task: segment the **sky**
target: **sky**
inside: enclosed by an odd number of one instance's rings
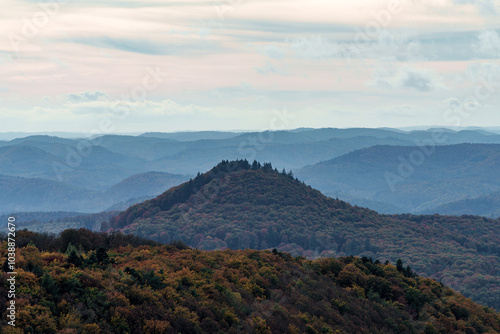
[[[80,132],[95,134],[157,131],[234,130],[275,130],[305,127],[402,127],[426,125],[453,126],[500,126],[500,0],[306,0],[241,0],[205,1],[197,0],[173,1],[63,0],[57,1],[3,0],[0,22],[0,132],[20,131],[29,132],[55,131]]]

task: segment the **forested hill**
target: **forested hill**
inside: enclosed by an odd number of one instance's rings
[[[57,238],[30,232],[19,232],[17,236],[18,248],[16,286],[16,328],[6,325],[7,283],[0,285],[0,327],[5,334],[26,332],[47,334],[66,333],[164,333],[168,334],[235,333],[265,334],[276,333],[354,333],[367,334],[416,333],[498,333],[500,329],[500,315],[488,308],[479,305],[431,279],[420,277],[399,261],[394,265],[363,258],[350,257],[322,259],[313,261],[276,251],[239,250],[207,251],[188,249],[180,243],[159,246],[138,238],[129,238],[114,234],[108,235],[82,230],[66,230]],[[0,259],[3,264],[7,257],[6,240],[0,243]]]
[[[294,178],[290,173],[275,171],[270,164],[249,163],[245,161],[232,162],[224,161],[209,172],[198,175],[195,179],[169,190],[156,198],[134,206],[112,219],[106,229],[117,229],[165,243],[178,238],[195,248],[209,250],[230,248],[235,249],[276,249],[311,258],[356,255],[394,262],[400,257],[421,275],[437,279],[476,301],[500,309],[500,294],[499,287],[500,221],[474,216],[446,216],[380,215],[373,211],[351,205],[345,202],[329,198]]]
[[[383,213],[446,213],[463,214],[459,207],[445,205],[471,197],[475,198],[489,195],[500,190],[500,175],[497,170],[500,163],[500,144],[469,144],[463,143],[458,145],[428,146],[395,146],[379,145],[354,151],[339,157],[302,168],[294,173],[303,181],[328,195],[350,198],[356,203],[365,203],[376,210],[388,210]],[[477,215],[486,215],[491,218],[496,210],[489,210],[479,203],[469,203],[469,211]]]
[[[104,225],[102,229],[113,228],[123,228],[140,218],[149,218],[170,210],[180,212],[183,220],[189,220],[190,212],[211,203],[217,204],[220,210],[224,210],[226,206],[245,204],[251,206],[245,209],[249,214],[253,214],[256,208],[275,205],[273,208],[293,206],[301,207],[310,206],[310,209],[316,209],[320,207],[333,206],[342,211],[370,213],[368,209],[358,208],[354,209],[351,205],[345,202],[331,199],[323,195],[318,191],[307,186],[293,178],[292,173],[280,172],[272,168],[270,163],[261,164],[257,162],[251,164],[244,160],[224,161],[206,173],[198,174],[196,178],[171,189],[155,198],[133,206],[110,221],[110,226]],[[260,222],[259,226],[266,227],[268,220]],[[171,241],[167,236],[158,241],[166,242]],[[291,218],[288,223],[295,223]],[[252,223],[252,217],[248,223]]]

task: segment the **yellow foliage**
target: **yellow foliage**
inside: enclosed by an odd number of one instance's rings
[[[290,324],[287,329],[289,334],[300,334],[302,333],[298,327],[292,324]]]
[[[66,328],[61,330],[60,331],[56,333],[59,334],[75,334],[77,333],[77,329],[73,328]]]
[[[366,298],[365,294],[365,290],[361,287],[355,284],[354,284],[352,288],[347,288],[348,291],[352,291],[360,298]]]
[[[21,268],[16,269],[17,273],[16,279],[17,281],[16,287],[17,285],[16,291],[18,295],[24,294],[34,296],[38,295],[42,288],[37,284],[38,280],[35,274],[25,271]]]
[[[191,322],[198,322],[199,319],[198,314],[190,310],[186,307],[182,306],[177,306],[174,311],[174,316],[177,317],[182,317],[186,319]]]
[[[85,324],[83,327],[82,334],[100,334],[101,332],[100,328],[98,324],[93,323],[91,324]]]
[[[36,326],[37,329],[42,331],[44,333],[51,333],[56,331],[57,329],[57,324],[55,320],[51,317],[49,312],[45,313],[37,314],[32,324],[30,325]]]
[[[252,320],[252,326],[256,333],[259,334],[272,334],[272,333],[268,325],[267,324],[266,320],[260,317],[254,317]]]
[[[9,326],[7,326],[3,328],[2,331],[3,334],[23,334],[23,330],[21,328],[17,327]]]
[[[64,328],[78,328],[80,325],[80,315],[74,309],[69,312],[61,317],[60,320],[60,325]]]
[[[130,301],[121,293],[117,291],[113,290],[111,291],[106,292],[106,294],[110,303],[115,306],[120,307],[126,307],[130,306]]]
[[[167,330],[171,327],[170,322],[161,320],[150,319],[146,319],[148,320],[145,320],[145,325],[143,326],[143,330],[145,334],[159,334],[166,333]]]
[[[17,253],[16,266],[19,268],[24,267],[29,263],[27,262],[31,262],[32,265],[36,265],[41,266],[43,265],[40,252],[35,246],[31,245],[26,245],[28,246],[18,249]]]
[[[59,301],[58,307],[61,313],[69,313],[71,309],[71,305],[66,299],[62,299],[60,303]]]

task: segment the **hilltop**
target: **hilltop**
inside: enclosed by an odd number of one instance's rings
[[[499,250],[500,221],[476,216],[453,217],[447,216],[381,215],[371,210],[351,205],[343,201],[329,198],[294,178],[290,172],[279,172],[272,168],[271,164],[249,163],[245,161],[224,161],[210,171],[167,191],[154,199],[132,206],[103,225],[103,230],[116,229],[165,243],[179,239],[194,247],[207,250],[224,249],[275,249],[310,258],[355,255],[394,262],[400,257],[420,274],[437,279],[477,301],[500,309],[500,300],[498,267],[500,267]]]
[[[190,249],[181,244],[159,246],[145,240],[114,234],[93,233],[85,230],[66,230],[57,238],[30,232],[20,232],[17,237],[18,243],[16,314],[16,328],[6,325],[7,285],[0,285],[1,325],[4,334],[19,333],[23,331],[48,334],[54,333],[257,333],[364,333],[368,334],[415,333],[494,333],[500,331],[500,316],[491,309],[479,305],[437,282],[417,275],[399,261],[396,266],[365,258],[346,257],[335,259],[308,260],[277,251],[205,251]],[[7,255],[6,241],[1,241],[0,260],[4,262]]]

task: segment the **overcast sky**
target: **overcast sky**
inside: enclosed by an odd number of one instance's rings
[[[397,127],[423,125],[466,126],[500,126],[500,0],[409,0],[405,2],[369,0],[294,0],[160,1],[79,0],[63,1],[3,0],[0,19],[0,131],[46,131],[131,132],[196,130],[273,129],[307,127]]]

